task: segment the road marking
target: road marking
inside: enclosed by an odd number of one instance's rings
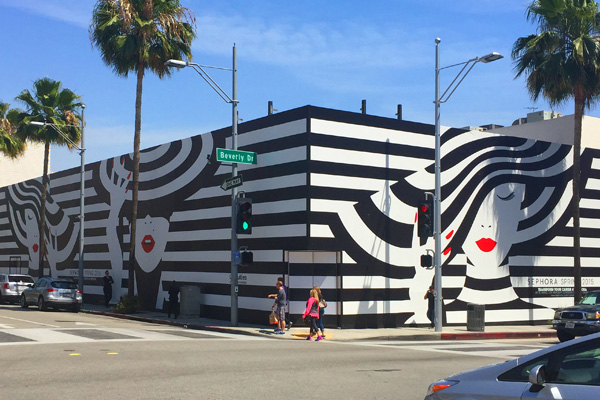
[[[99,326],[96,324],[80,322],[75,322],[75,325],[86,326]]]
[[[70,353],[69,356],[81,356],[81,353]]]
[[[9,329],[0,329],[0,346],[7,345],[32,344],[77,343],[106,342],[116,342],[152,341],[161,342],[174,341],[239,340],[249,341],[256,340],[271,340],[267,338],[245,336],[226,333],[211,332],[195,330],[184,330],[173,328],[161,330],[153,330],[114,328],[60,328],[56,329],[46,328],[13,328]]]
[[[545,348],[549,346],[537,344],[477,341],[460,341],[456,342],[440,341],[426,341],[422,342],[406,341],[370,341],[368,342],[352,343],[357,345],[404,349],[452,354],[498,358],[509,359],[513,359]]]
[[[51,324],[41,323],[33,321],[27,320],[11,317],[0,315],[0,318],[4,318],[17,321],[29,323],[33,324],[38,325],[55,328],[60,328],[60,326],[53,325]]]
[[[117,355],[120,353],[116,352],[108,352],[107,355]]]
[[[13,328],[13,326],[4,324],[0,324],[0,329],[9,329]]]

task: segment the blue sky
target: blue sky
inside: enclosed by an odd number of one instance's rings
[[[493,123],[507,125],[530,112],[529,107],[551,110],[544,101],[532,102],[525,88],[524,78],[514,79],[514,65],[509,55],[516,38],[535,32],[535,27],[525,19],[525,8],[530,0],[434,0],[426,2],[420,0],[264,1],[181,0],[182,5],[192,10],[197,18],[197,38],[193,44],[193,62],[224,67],[231,67],[233,43],[237,45],[239,114],[245,122],[266,115],[268,100],[280,111],[310,105],[359,112],[362,99],[366,99],[368,114],[394,118],[397,104],[402,104],[404,119],[433,124],[435,37],[441,37],[441,65],[446,66],[495,51],[505,55],[504,59],[488,64],[478,64],[447,103],[441,107],[441,125],[458,127]],[[124,78],[117,76],[102,62],[98,50],[91,46],[88,31],[94,0],[0,0],[0,34],[3,50],[0,59],[0,100],[19,106],[13,98],[24,89],[31,89],[33,81],[45,76],[58,80],[81,96],[86,105],[86,162],[92,162],[133,151],[135,75]],[[231,125],[231,106],[222,101],[192,69],[185,69],[162,81],[149,73],[144,80],[142,111],[142,148],[148,147]],[[51,169],[56,171],[80,165],[78,154],[64,149],[52,148]],[[211,70],[211,76],[231,94],[231,72]],[[441,73],[442,89],[448,85],[458,70],[450,69]],[[570,101],[555,111],[572,114],[574,105]],[[598,116],[596,108],[585,113]]]

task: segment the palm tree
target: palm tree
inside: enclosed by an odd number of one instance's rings
[[[19,110],[14,109],[9,111],[10,106],[8,103],[0,102],[0,153],[12,159],[14,159],[20,156],[24,153],[26,145],[25,142],[15,135],[18,121]]]
[[[181,6],[179,0],[98,0],[95,5],[90,30],[91,43],[100,50],[103,61],[118,75],[127,77],[129,72],[135,71],[137,78],[135,110],[131,222],[128,283],[128,295],[134,295],[136,226],[137,220],[141,129],[141,110],[143,78],[146,70],[153,72],[160,78],[171,75],[171,70],[163,64],[169,59],[180,59],[184,56],[191,60],[191,43],[195,36],[195,17],[191,11]]]
[[[19,113],[16,133],[21,139],[44,144],[45,145],[42,181],[42,189],[39,226],[39,276],[43,274],[43,262],[45,254],[45,217],[48,177],[50,144],[69,145],[68,141],[57,131],[63,132],[73,143],[79,143],[81,136],[79,122],[81,118],[80,111],[82,103],[78,101],[80,97],[70,90],[62,88],[62,83],[48,78],[41,78],[33,83],[33,94],[26,89],[15,98],[26,106],[26,110]],[[38,127],[29,124],[34,121],[57,125],[55,127],[49,125]]]
[[[577,303],[581,298],[581,261],[580,238],[580,164],[582,121],[585,107],[589,107],[596,100],[599,93],[600,71],[599,21],[600,17],[597,3],[592,0],[539,0],[531,3],[527,9],[527,20],[537,23],[538,33],[517,39],[513,46],[512,57],[515,61],[516,77],[526,74],[527,89],[535,101],[541,94],[552,105],[559,105],[570,99],[574,100],[574,106],[573,191],[574,281],[574,298]]]

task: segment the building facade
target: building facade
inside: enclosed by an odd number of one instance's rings
[[[253,234],[239,236],[239,244],[254,252],[254,264],[239,267],[239,321],[267,324],[276,277],[284,276],[289,287],[291,320],[298,322],[312,286],[320,286],[328,302],[325,325],[345,328],[386,327],[427,324],[425,292],[433,280],[434,270],[420,267],[420,256],[433,247],[433,239],[420,239],[416,231],[417,203],[434,189],[434,128],[430,125],[308,106],[239,124],[238,148],[258,153],[257,165],[238,164],[245,183],[239,189],[253,201]],[[468,303],[485,304],[487,323],[533,323],[551,320],[554,308],[572,303],[573,278],[571,203],[571,145],[489,132],[448,129],[442,136],[442,224],[444,323],[465,324]],[[144,150],[141,155],[136,255],[136,291],[149,309],[164,309],[170,284],[199,286],[202,316],[229,320],[230,286],[231,193],[219,187],[231,174],[231,166],[215,162],[215,148],[231,148],[231,129],[227,128]],[[86,165],[85,301],[101,301],[101,276],[109,269],[116,282],[113,303],[127,291],[132,155],[124,155]],[[39,178],[0,188],[0,268],[20,267],[38,275],[37,257],[39,200],[42,185]],[[77,276],[78,254],[79,172],[76,168],[51,174],[47,214],[48,259],[43,272],[55,276]],[[600,234],[598,208],[600,200],[600,151],[589,146],[582,151],[582,244],[583,288],[600,288]]]

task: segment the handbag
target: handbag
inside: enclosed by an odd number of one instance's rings
[[[273,311],[269,316],[269,324],[272,325],[278,324],[279,321],[277,316]]]
[[[319,308],[323,309],[327,307],[327,303],[325,299],[324,298],[321,298],[320,302],[319,300]]]

